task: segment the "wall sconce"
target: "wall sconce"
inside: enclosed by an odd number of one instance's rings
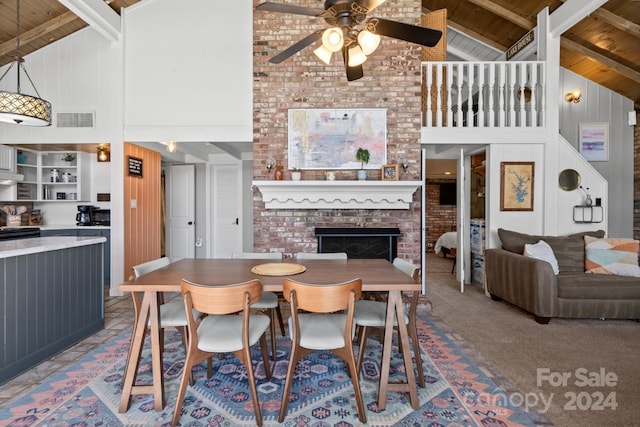
[[[271,157],[270,157],[266,160],[265,165],[265,166],[268,172],[270,173],[274,167],[275,167],[277,162],[276,162],[275,158]]]
[[[566,93],[564,98],[566,102],[575,103],[576,103],[580,102],[581,96],[581,90],[577,88],[570,92]]]
[[[403,157],[399,157],[398,160],[398,164],[401,166],[404,173],[407,173],[407,171],[409,167],[409,163],[408,159]]]
[[[104,146],[103,144],[99,144],[99,145],[97,149],[97,161],[100,162],[110,162],[110,152],[109,148]]]
[[[176,152],[177,148],[177,146],[175,142],[174,141],[170,141],[166,143],[166,149],[169,153],[173,153]]]

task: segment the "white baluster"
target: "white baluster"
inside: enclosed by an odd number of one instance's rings
[[[475,66],[472,62],[467,64],[468,74],[467,72],[468,77],[467,81],[468,87],[468,100],[467,123],[467,127],[475,127],[474,123],[473,106],[473,89],[475,81]]]
[[[516,97],[517,73],[516,63],[509,63],[508,72],[509,77],[508,79],[509,85],[507,104],[509,107],[509,120],[508,127],[516,127],[516,107],[515,103]]]
[[[483,63],[479,63],[478,67],[477,90],[478,94],[478,98],[477,117],[478,117],[477,124],[478,127],[484,127],[485,123],[484,101],[485,97],[484,83],[485,81],[485,66]]]
[[[499,93],[499,127],[504,127],[505,125],[506,112],[505,107],[505,91],[507,90],[506,71],[506,67],[504,61],[499,64]]]
[[[537,96],[539,88],[538,75],[538,62],[534,62],[531,67],[531,73],[530,71],[531,79],[531,99],[530,103],[531,117],[531,124],[533,127],[537,127],[539,123],[538,109],[537,102]]]
[[[446,127],[453,127],[453,117],[452,108],[453,100],[451,92],[453,76],[453,68],[452,63],[447,63],[446,68],[446,100],[447,104],[446,108],[447,110],[447,114]]]
[[[495,97],[496,83],[496,68],[498,64],[494,63],[489,63],[489,88],[489,127],[496,127],[496,115],[495,117],[496,109],[496,101]]]
[[[437,84],[436,88],[437,92],[437,102],[436,106],[437,118],[437,126],[442,128],[443,124],[443,117],[444,113],[442,110],[442,102],[443,102],[442,98],[443,86],[443,64],[439,64],[437,70]]]

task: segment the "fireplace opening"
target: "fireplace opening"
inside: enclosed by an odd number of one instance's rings
[[[397,255],[397,239],[401,234],[399,228],[375,228],[360,227],[356,228],[315,228],[315,235],[318,240],[318,252],[323,253],[346,252],[348,258],[361,259],[383,258],[392,262]]]

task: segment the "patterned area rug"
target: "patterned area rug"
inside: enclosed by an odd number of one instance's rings
[[[425,316],[418,324],[419,338],[423,353],[423,367],[427,383],[425,388],[418,388],[420,409],[413,411],[405,393],[389,392],[386,410],[377,409],[377,383],[380,373],[381,346],[374,333],[368,340],[363,367],[361,386],[369,426],[534,426],[533,422],[522,409],[511,406],[505,394],[480,370]],[[54,376],[28,396],[21,397],[0,412],[0,426],[164,426],[170,424],[184,359],[183,349],[178,333],[169,329],[165,335],[165,351],[164,356],[166,405],[162,412],[154,412],[152,395],[134,395],[129,411],[121,415],[117,411],[121,394],[120,389],[130,330],[85,357],[71,368]],[[318,352],[300,362],[296,370],[285,426],[343,427],[360,425],[353,390],[343,362],[327,352]],[[255,426],[254,414],[243,365],[230,354],[214,363],[214,376],[207,380],[205,361],[194,369],[195,385],[188,388],[180,422],[181,426]],[[272,379],[266,379],[262,362],[255,364],[259,395],[265,425],[278,425],[277,420],[290,346],[288,339],[279,336],[277,362],[272,367]],[[150,382],[150,353],[146,343],[137,383]],[[399,382],[405,378],[401,356],[394,353],[389,376]],[[254,348],[254,360],[261,360],[259,348]]]

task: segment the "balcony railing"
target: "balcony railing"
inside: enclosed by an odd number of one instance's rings
[[[422,62],[422,125],[426,127],[449,127],[472,128],[497,127],[543,127],[545,106],[544,89],[544,63],[536,61],[514,62]]]

